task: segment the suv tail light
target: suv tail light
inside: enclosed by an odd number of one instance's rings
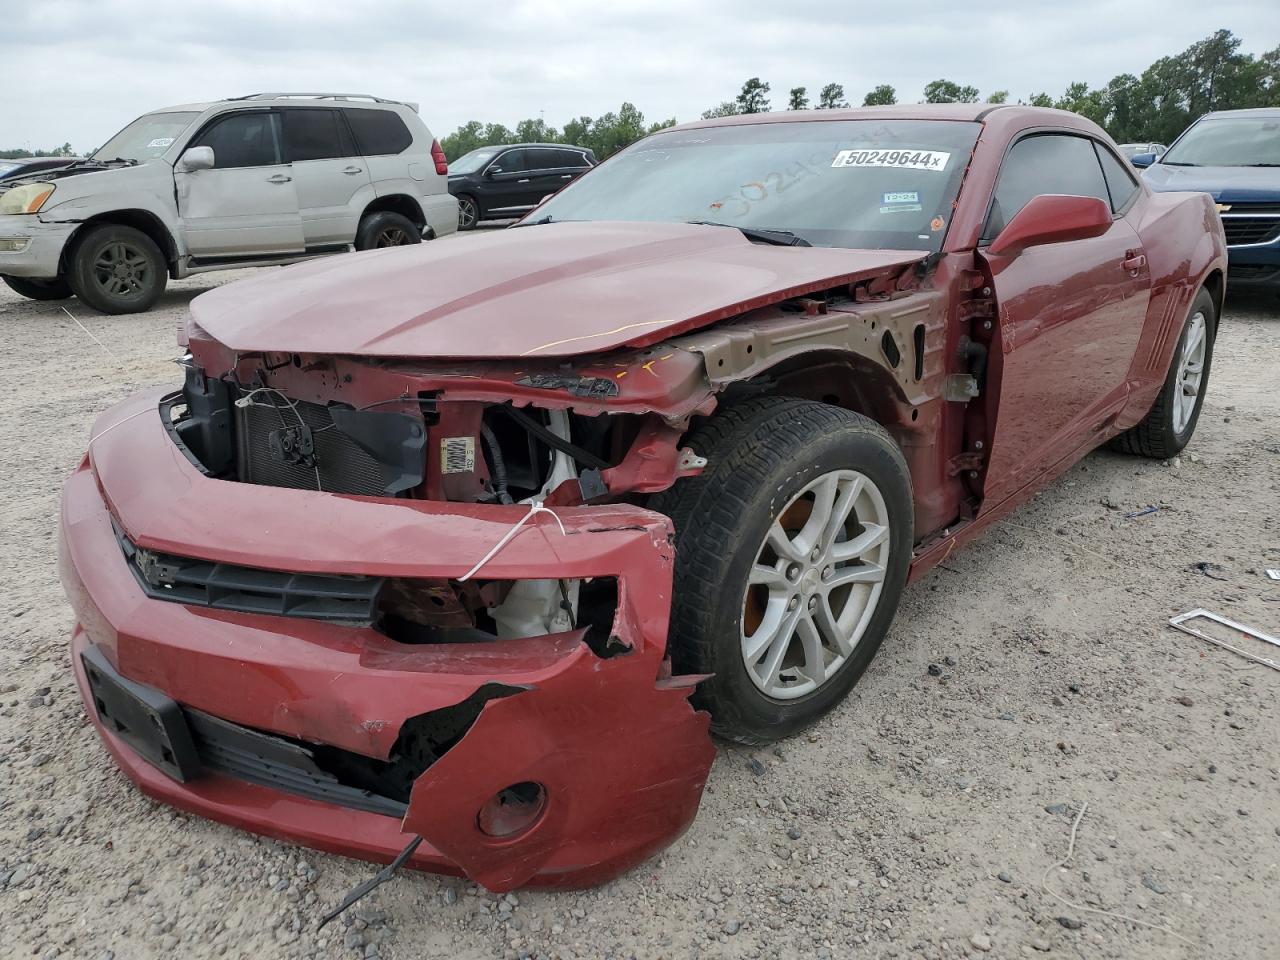
[[[447,159],[438,141],[433,139],[430,152],[435,165],[436,174],[447,175],[448,171]]]

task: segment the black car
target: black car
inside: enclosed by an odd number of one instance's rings
[[[10,159],[0,158],[0,182],[14,180],[50,169],[64,166],[78,159],[78,157],[25,157]]]
[[[481,220],[519,217],[528,212],[546,196],[553,193],[595,165],[597,161],[591,150],[570,145],[532,143],[478,148],[449,163],[447,188],[459,203],[459,229],[471,229]]]

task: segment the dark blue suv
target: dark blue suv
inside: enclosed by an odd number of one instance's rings
[[[1280,107],[1212,112],[1192,124],[1159,159],[1151,154],[1131,157],[1133,165],[1145,167],[1144,178],[1151,189],[1158,191],[1194,191],[1212,194],[1224,224],[1229,259],[1228,276],[1232,288],[1263,288],[1280,293]]]

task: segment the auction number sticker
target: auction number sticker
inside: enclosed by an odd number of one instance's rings
[[[926,150],[895,150],[850,149],[839,151],[830,165],[834,168],[859,167],[913,169],[936,171],[940,172],[945,170],[951,156],[949,152]]]
[[[170,137],[168,138],[156,138],[150,141],[147,146],[149,148],[162,148],[170,146],[173,143],[175,138]]]

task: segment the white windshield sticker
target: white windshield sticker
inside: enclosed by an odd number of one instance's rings
[[[148,148],[161,148],[170,146],[174,142],[174,138],[170,137],[171,138],[158,138],[154,139],[148,144]]]
[[[945,169],[951,156],[949,152],[926,150],[898,150],[851,149],[838,151],[831,165],[833,168],[852,167],[872,167],[928,170],[941,172]]]

